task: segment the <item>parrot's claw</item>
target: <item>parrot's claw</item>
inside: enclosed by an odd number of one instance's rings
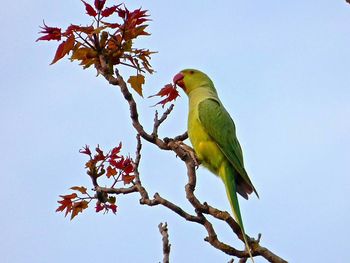
[[[197,157],[193,148],[189,146],[184,143],[182,142],[184,141],[175,140],[168,138],[164,138],[163,141],[170,145],[171,144],[176,145],[176,147],[180,148],[186,152],[189,156],[193,162],[196,169],[198,169],[200,162]]]
[[[193,148],[187,145],[181,141],[180,140],[179,146],[188,153],[194,164],[196,169],[198,169],[198,168],[200,164],[200,162],[197,157]]]

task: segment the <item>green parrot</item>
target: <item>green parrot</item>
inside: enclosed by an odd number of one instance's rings
[[[236,136],[235,124],[219,99],[217,92],[211,79],[201,71],[193,69],[185,69],[176,75],[173,80],[175,85],[180,86],[189,97],[188,131],[188,135],[200,163],[213,173],[221,178],[224,183],[226,191],[234,216],[242,231],[246,247],[252,259],[250,249],[245,234],[237,196],[238,192],[243,198],[248,199],[248,195],[254,192],[259,197],[257,192],[250,179],[244,167],[242,151],[241,147]]]

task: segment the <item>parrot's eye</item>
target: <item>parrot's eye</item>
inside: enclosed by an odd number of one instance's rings
[[[191,75],[195,73],[192,69],[189,73],[191,74]]]

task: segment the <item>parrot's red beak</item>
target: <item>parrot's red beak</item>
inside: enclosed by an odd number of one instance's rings
[[[181,73],[179,73],[175,75],[173,79],[174,85],[177,85],[184,89],[185,87],[185,85],[183,79],[184,79],[184,75]]]

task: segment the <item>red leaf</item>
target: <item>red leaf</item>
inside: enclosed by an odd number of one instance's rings
[[[68,54],[71,50],[73,50],[75,43],[75,37],[73,34],[69,36],[66,41],[65,44],[63,52],[63,56],[64,55]]]
[[[96,10],[100,10],[98,11],[102,10],[106,1],[107,0],[95,0],[94,3]]]
[[[135,168],[131,158],[130,157],[126,158],[124,158],[123,155],[119,161],[111,160],[109,160],[110,165],[114,166],[117,169],[121,170],[126,174],[128,175],[133,172]]]
[[[106,176],[109,178],[112,176],[116,175],[117,173],[116,169],[111,167],[112,166],[108,166],[107,168],[107,172]]]
[[[116,214],[117,210],[117,206],[115,204],[111,204],[107,206],[109,207],[107,208],[111,209],[114,214]]]
[[[129,15],[129,11],[126,9],[127,10],[120,9],[118,9],[118,16],[122,18],[123,20],[127,15],[128,13]]]
[[[98,14],[97,13],[93,7],[89,4],[82,0],[83,4],[84,3],[87,14],[94,17]]]
[[[60,195],[60,196],[63,200],[58,201],[59,204],[61,204],[56,210],[56,212],[61,212],[65,210],[66,208],[65,216],[72,211],[73,204],[71,200],[77,197],[77,194],[75,193],[73,193],[69,195]]]
[[[135,27],[136,25],[140,25],[142,23],[146,21],[148,21],[150,20],[144,17],[148,17],[149,15],[145,14],[149,11],[147,10],[141,10],[141,8],[139,9],[137,9],[129,13],[127,21],[133,26],[131,27]]]
[[[92,34],[95,29],[93,26],[80,26],[72,24],[66,29],[66,31],[62,34],[65,35],[70,35],[74,32],[82,32],[86,34]]]
[[[86,146],[79,150],[80,153],[89,155],[90,156],[91,156],[91,152],[88,145],[84,145]]]
[[[56,212],[61,212],[66,209],[67,209],[66,212],[65,216],[71,211],[72,205],[72,201],[69,199],[64,199],[60,201],[57,202],[60,204],[61,204],[56,210]]]
[[[134,170],[134,165],[131,159],[129,158],[127,158],[123,163],[124,168],[123,169],[124,173],[128,175],[129,174],[133,172]]]
[[[120,151],[122,147],[122,143],[120,141],[120,144],[116,147],[113,148],[110,154],[110,158],[113,159],[120,158],[120,156],[118,156],[118,154]]]
[[[97,203],[95,208],[97,213],[103,210],[108,211],[110,208],[115,215],[117,211],[117,206],[114,204],[105,204],[98,202]]]
[[[110,161],[109,159],[109,164],[115,167],[116,167],[117,163],[118,162],[113,159],[111,159]]]
[[[102,204],[99,202],[97,202],[95,209],[96,207],[96,211],[97,213],[103,210],[104,210],[105,206],[104,208],[104,204]]]
[[[112,29],[119,28],[120,26],[120,24],[118,23],[110,23],[101,21],[103,24]]]
[[[44,29],[38,33],[47,34],[37,39],[36,41],[42,40],[46,40],[48,41],[53,40],[57,40],[57,41],[61,40],[61,28],[53,27],[48,27],[43,21],[44,26],[40,28]]]
[[[55,63],[69,53],[74,47],[75,42],[75,38],[73,34],[69,37],[68,37],[67,41],[63,41],[58,47],[54,58],[50,65],[54,64]]]
[[[124,169],[124,157],[122,157],[121,160],[120,159],[117,163],[115,160],[111,160],[110,163],[112,165],[116,168],[122,170],[120,169]]]
[[[51,65],[53,64],[63,57],[63,55],[62,55],[64,50],[65,42],[65,41],[61,43],[58,47],[55,54],[54,58],[50,64]]]
[[[131,175],[123,175],[123,178],[122,176],[124,183],[125,184],[129,184],[130,183],[134,180],[135,176]]]
[[[177,91],[176,87],[171,84],[166,84],[157,94],[150,96],[149,95],[149,99],[151,97],[158,96],[162,97],[166,96],[167,97],[154,105],[155,106],[161,103],[162,107],[164,107],[166,103],[167,103],[174,100],[179,96],[179,92]]]
[[[101,14],[103,17],[107,17],[111,15],[116,12],[119,5],[118,6],[114,6],[107,8],[104,9],[101,13]]]
[[[66,199],[73,199],[77,197],[77,194],[75,193],[73,193],[69,195],[60,195],[61,198]]]
[[[94,160],[96,161],[100,161],[105,159],[106,158],[103,152],[99,147],[99,144],[96,148],[96,151],[98,154],[94,156]]]

